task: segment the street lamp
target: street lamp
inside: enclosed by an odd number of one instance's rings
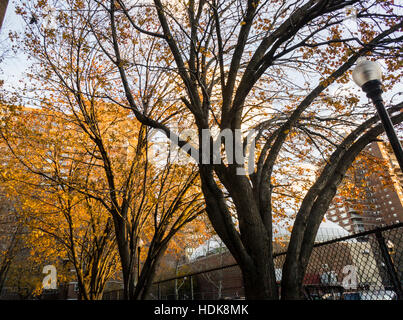
[[[367,97],[371,99],[376,108],[385,130],[400,167],[403,173],[403,150],[395,131],[391,120],[388,113],[385,108],[382,98],[382,90],[381,88],[382,70],[377,62],[365,60],[359,61],[355,69],[353,70],[352,75],[354,82],[366,93]]]
[[[137,282],[139,281],[140,273],[140,260],[141,248],[143,245],[143,241],[140,239],[138,243],[137,249],[138,251],[137,253],[138,261],[137,274],[138,272]]]

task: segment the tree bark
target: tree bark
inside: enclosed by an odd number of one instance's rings
[[[215,230],[236,260],[242,272],[246,298],[255,300],[278,299],[278,295],[274,269],[272,239],[260,217],[260,212],[254,200],[253,196],[249,197],[245,196],[248,192],[240,184],[232,183],[228,183],[234,187],[232,196],[236,203],[239,220],[240,220],[240,233],[234,228],[232,222],[227,220],[232,218],[225,204],[222,192],[212,178],[211,168],[202,167],[202,188],[205,196],[206,204],[206,210],[210,220]],[[244,220],[246,216],[249,220]],[[241,214],[238,210],[242,210]]]

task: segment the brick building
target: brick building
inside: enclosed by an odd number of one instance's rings
[[[385,165],[383,172],[378,172],[368,173],[368,168],[364,167],[356,168],[355,173],[358,175],[357,180],[363,180],[367,185],[363,199],[359,204],[357,200],[347,201],[342,201],[343,205],[332,205],[327,212],[327,218],[341,226],[350,232],[360,232],[370,230],[382,226],[398,223],[403,221],[403,175],[393,152],[389,144],[382,142],[374,142],[367,147],[365,151],[371,156],[384,161]],[[383,177],[385,177],[391,182],[388,186],[384,184]]]

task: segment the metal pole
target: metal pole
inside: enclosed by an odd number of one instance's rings
[[[382,256],[384,260],[388,274],[389,275],[392,282],[393,287],[397,295],[398,299],[399,300],[403,300],[403,292],[402,287],[397,274],[395,267],[391,258],[383,236],[381,231],[379,230],[375,230],[376,238],[380,247]]]
[[[175,290],[174,292],[175,296],[174,300],[178,300],[178,278],[176,277],[174,282],[174,290]],[[175,272],[175,277],[176,275],[177,277],[178,272],[178,263],[177,261]]]
[[[387,111],[386,110],[382,100],[381,99],[379,100],[373,101],[374,104],[377,109],[378,114],[381,119],[382,123],[384,127],[389,140],[402,172],[403,172],[403,150],[399,140],[393,126],[393,124],[391,120]]]
[[[194,296],[193,285],[193,278],[194,277],[190,276],[190,280],[191,294],[191,300],[194,300]]]
[[[366,93],[367,97],[371,99],[376,108],[382,123],[391,145],[400,167],[400,168],[403,173],[403,150],[399,140],[393,126],[393,124],[385,107],[383,102],[382,95],[381,82],[378,80],[372,80],[365,83],[362,87],[363,91]]]
[[[138,246],[138,261],[137,274],[138,278],[137,276],[137,283],[138,285],[140,274],[140,258],[141,248],[142,247]]]

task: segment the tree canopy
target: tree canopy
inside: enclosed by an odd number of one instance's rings
[[[139,229],[132,229],[134,238],[119,238],[117,230],[126,226],[120,219],[129,211],[133,194],[127,191],[140,179],[147,185],[153,185],[143,172],[133,175],[134,166],[116,172],[110,151],[118,144],[110,127],[113,123],[123,138],[125,130],[131,126],[137,133],[137,158],[142,165],[150,131],[158,129],[187,154],[197,149],[196,164],[188,165],[189,175],[183,173],[184,168],[172,164],[185,181],[177,184],[170,208],[178,209],[186,193],[200,188],[208,217],[214,229],[241,267],[246,295],[250,299],[278,299],[273,259],[273,224],[289,221],[292,231],[283,272],[281,295],[282,299],[298,299],[317,230],[347,171],[364,148],[384,132],[376,113],[349,82],[351,71],[358,60],[364,58],[382,61],[385,74],[383,81],[384,89],[392,92],[398,85],[402,70],[402,7],[391,0],[351,1],[333,0],[262,1],[180,0],[175,1],[97,0],[72,0],[60,1],[42,0],[23,3],[17,10],[27,22],[26,34],[11,36],[34,61],[30,74],[31,86],[40,97],[38,104],[69,115],[86,136],[88,156],[99,160],[103,169],[104,186],[108,191],[107,199],[92,193],[112,214],[121,259],[125,243],[130,243],[131,253],[126,255],[133,261],[133,250],[137,245]],[[242,157],[241,161],[230,161],[230,149],[244,152],[249,142],[246,135],[253,130],[255,134],[252,158]],[[107,115],[99,116],[110,106],[126,116],[123,122],[106,121],[106,128],[102,124]],[[388,111],[395,125],[403,120],[400,103],[388,107]],[[219,161],[214,161],[211,149],[214,140],[220,147]],[[241,131],[244,136],[229,143],[222,137],[226,131],[234,137]],[[190,140],[180,133],[189,128],[194,130],[196,139]],[[29,24],[32,15],[36,17],[36,22]]]

